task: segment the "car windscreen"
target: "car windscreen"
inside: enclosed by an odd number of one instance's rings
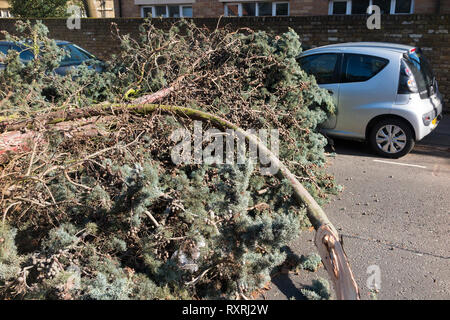
[[[67,54],[64,57],[61,62],[61,66],[67,65],[78,64],[88,60],[95,59],[95,57],[91,54],[77,46],[73,44],[65,44],[61,45],[57,45],[61,48],[65,50]],[[34,59],[34,55],[32,51],[28,48],[24,46],[20,45],[13,45],[10,47],[4,47],[1,51],[2,53],[7,54],[7,50],[14,50],[18,52],[21,60],[25,62],[30,61]]]
[[[427,59],[420,50],[415,50],[414,52],[410,52],[405,59],[408,66],[411,70],[413,74],[417,84],[420,95],[428,95],[428,96],[432,94],[431,90],[434,89],[434,75],[430,64]]]
[[[77,46],[73,44],[66,44],[62,45],[58,45],[67,52],[67,55],[62,59],[61,64],[62,65],[79,64],[83,62],[91,59],[95,59],[95,57]]]

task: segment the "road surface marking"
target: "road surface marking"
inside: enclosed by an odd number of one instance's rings
[[[416,167],[419,168],[426,169],[426,167],[424,166],[417,165],[411,164],[401,163],[389,161],[379,160],[374,160],[372,161],[378,162],[390,164],[392,164],[404,166]]]

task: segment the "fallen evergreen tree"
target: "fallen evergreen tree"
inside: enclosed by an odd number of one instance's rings
[[[47,38],[44,25],[21,24],[22,29],[38,35],[37,41],[50,43],[42,49],[49,52],[24,67],[11,52],[6,72],[0,74],[0,81],[7,84],[0,94],[1,130],[3,136],[14,133],[32,138],[13,152],[4,153],[0,182],[2,189],[1,207],[3,215],[0,233],[0,295],[5,298],[122,299],[245,298],[268,282],[271,271],[286,259],[282,249],[312,222],[316,229],[327,226],[327,220],[311,219],[329,194],[338,191],[332,178],[323,171],[325,139],[315,130],[333,109],[330,96],[318,87],[314,79],[301,70],[294,58],[302,51],[298,37],[292,30],[278,37],[245,29],[235,33],[222,28],[210,32],[181,21],[167,31],[157,30],[148,22],[143,26],[138,40],[122,35],[123,52],[112,61],[104,74],[96,74],[84,67],[67,76],[58,78],[45,71],[49,63],[62,55]],[[281,176],[261,176],[252,162],[238,165],[173,164],[169,153],[174,145],[169,136],[178,128],[192,129],[192,120],[200,118],[207,127],[251,129],[278,128],[280,135]],[[50,85],[54,93],[52,100],[43,94]],[[148,102],[176,106],[168,109],[159,104],[149,108]],[[313,197],[292,196],[306,193],[306,188]],[[126,104],[135,97],[133,107]]]

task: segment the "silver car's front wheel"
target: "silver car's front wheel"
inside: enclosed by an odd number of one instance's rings
[[[370,131],[369,141],[373,149],[379,154],[385,157],[396,158],[402,157],[411,151],[415,143],[412,130],[408,123],[398,118],[385,118],[374,124]]]
[[[379,148],[385,152],[393,154],[397,153],[401,151],[405,148],[407,139],[406,140],[406,135],[404,131],[398,126],[394,125],[386,125],[379,129],[376,136],[376,140],[378,148]]]

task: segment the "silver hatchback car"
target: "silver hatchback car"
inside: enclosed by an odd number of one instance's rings
[[[298,61],[304,71],[315,76],[317,83],[332,94],[337,110],[336,114],[329,118],[322,126],[323,133],[328,136],[368,141],[375,152],[385,157],[398,158],[407,154],[413,149],[415,142],[422,139],[436,128],[442,117],[443,101],[430,65],[419,48],[399,44],[367,42],[330,45],[307,50],[298,57]]]

